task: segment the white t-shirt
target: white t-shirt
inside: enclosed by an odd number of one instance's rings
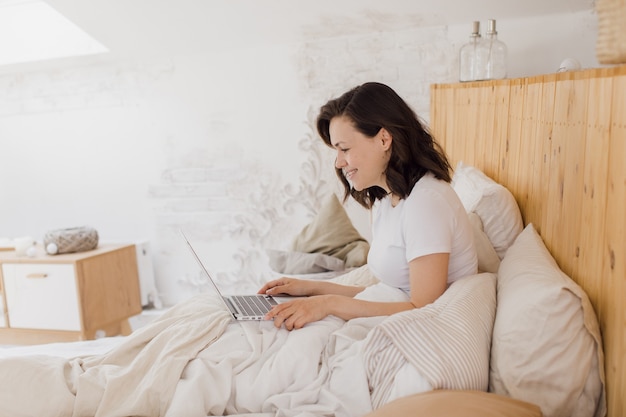
[[[436,253],[449,253],[448,284],[460,278],[477,273],[477,257],[471,224],[462,203],[449,183],[435,178],[432,174],[428,173],[417,182],[408,197],[392,208],[390,196],[377,201],[373,207],[372,240],[368,257],[369,268],[378,279],[387,284],[410,293],[410,284],[408,263],[415,258]]]

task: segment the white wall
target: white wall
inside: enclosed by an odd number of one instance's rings
[[[202,256],[223,281],[236,291],[255,289],[268,276],[263,252],[265,248],[285,249],[298,230],[311,218],[323,194],[339,190],[332,169],[332,153],[318,141],[312,123],[320,104],[361,82],[376,80],[392,85],[427,121],[430,83],[456,82],[458,50],[469,34],[470,23],[462,26],[421,28],[399,31],[378,31],[365,35],[332,38],[252,50],[233,50],[228,53],[165,57],[161,60],[116,62],[72,61],[72,65],[31,66],[0,74],[0,237],[32,236],[40,240],[47,230],[91,224],[103,240],[128,241],[148,239],[153,248],[156,280],[163,302],[173,304],[207,288],[176,232],[182,226],[197,244]],[[509,46],[509,76],[518,77],[556,71],[563,57],[577,58],[585,68],[598,66],[595,56],[596,17],[592,10],[528,19],[498,21],[499,37]],[[358,228],[368,239],[367,213],[351,204],[349,210]]]

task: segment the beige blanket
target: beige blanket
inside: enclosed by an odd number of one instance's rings
[[[124,343],[107,354],[86,358],[67,359],[43,356],[6,359],[0,361],[0,416],[37,416],[161,416],[167,410],[178,380],[190,359],[220,336],[230,321],[230,315],[209,297],[201,296],[171,309],[153,324],[133,334]]]

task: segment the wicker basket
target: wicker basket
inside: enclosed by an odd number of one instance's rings
[[[596,0],[595,4],[598,17],[598,36],[596,44],[596,52],[598,60],[601,64],[617,64],[626,63],[626,0]]]
[[[90,227],[76,227],[74,228],[60,229],[47,232],[44,237],[44,246],[49,254],[57,254],[79,252],[95,249],[98,244],[98,234],[96,230]]]

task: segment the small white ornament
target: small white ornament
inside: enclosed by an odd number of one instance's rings
[[[26,256],[28,248],[32,247],[34,243],[34,239],[33,238],[28,236],[24,236],[24,237],[17,238],[13,241],[15,241],[15,252],[17,256]]]
[[[57,253],[58,252],[58,248],[56,244],[54,243],[50,243],[46,246],[46,250],[48,254],[53,255]]]
[[[26,255],[31,258],[33,258],[37,256],[37,250],[35,246],[30,246],[26,251]]]
[[[581,69],[581,64],[576,59],[572,58],[565,58],[561,63],[557,72],[562,72],[573,71]]]

